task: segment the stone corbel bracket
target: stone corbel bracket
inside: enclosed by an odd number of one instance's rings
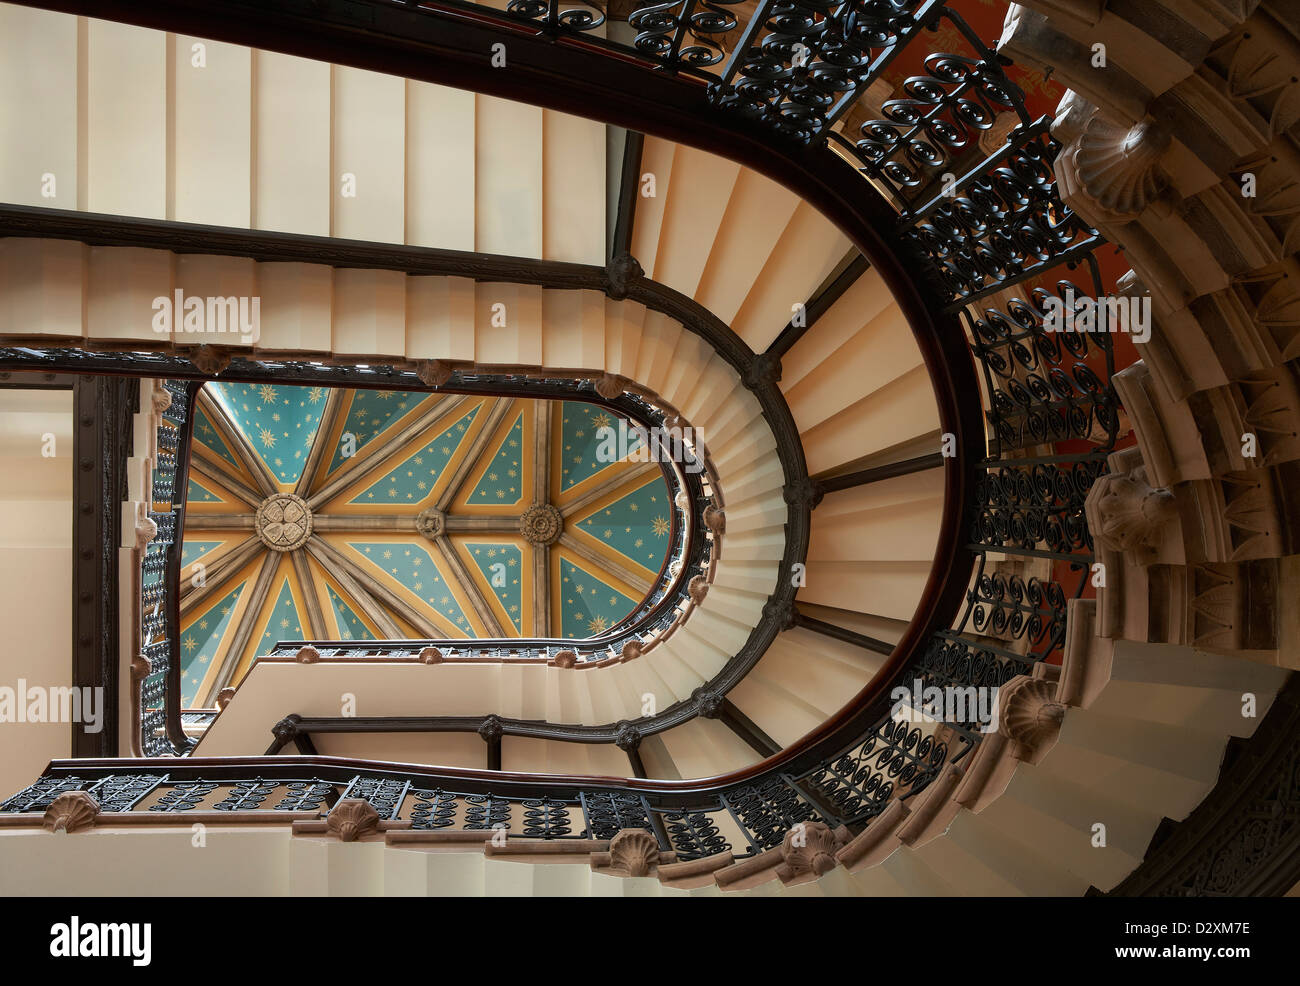
[[[410,829],[412,823],[408,820],[397,821],[381,820],[377,811],[368,801],[358,798],[349,798],[338,801],[323,819],[301,820],[293,822],[292,829],[293,835],[324,835],[342,842],[379,841],[389,832]]]

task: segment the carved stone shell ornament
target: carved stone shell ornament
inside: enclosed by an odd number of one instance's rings
[[[645,829],[625,829],[614,836],[610,843],[609,850],[613,866],[626,871],[629,876],[636,877],[648,876],[658,863],[660,855],[660,849],[656,838]]]
[[[1056,700],[1057,684],[1049,680],[1020,675],[1000,688],[998,732],[1019,744],[1015,754],[1021,760],[1030,759],[1056,736],[1060,729],[1066,712],[1065,706]]]
[[[94,797],[87,792],[81,791],[60,793],[45,811],[42,826],[50,832],[59,832],[72,833],[93,827],[100,810],[100,806]]]
[[[688,593],[692,601],[697,605],[702,604],[708,592],[709,584],[705,577],[701,575],[697,575],[692,577],[688,585]]]
[[[1170,143],[1170,135],[1153,121],[1143,121],[1130,128],[1116,126],[1095,115],[1082,135],[1075,156],[1075,163],[1084,188],[1107,211],[1117,216],[1135,216],[1160,194],[1166,183],[1156,166]]]
[[[149,510],[147,504],[141,503],[137,508],[135,523],[135,546],[137,550],[142,551],[157,537],[158,529],[157,523],[149,516]]]
[[[725,512],[721,509],[711,505],[704,510],[703,517],[704,525],[716,536],[722,536],[725,532]]]
[[[571,650],[561,650],[554,655],[549,663],[554,666],[561,668],[572,668],[576,665],[577,659],[577,655],[575,651]]]
[[[607,400],[613,400],[623,393],[627,385],[626,379],[620,375],[606,373],[596,380],[594,387],[598,395]]]
[[[151,395],[151,405],[154,411],[159,414],[167,410],[171,406],[173,399],[171,392],[164,387],[160,386],[156,386]]]

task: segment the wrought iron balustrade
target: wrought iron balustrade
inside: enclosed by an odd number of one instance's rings
[[[146,756],[184,755],[192,749],[196,741],[186,735],[182,725],[180,704],[179,587],[181,540],[185,508],[192,401],[198,386],[170,379],[162,383],[171,403],[162,411],[157,433],[157,459],[153,470],[149,518],[156,526],[156,535],[146,543],[141,554],[140,654],[146,663],[139,685],[139,724],[141,748]]]
[[[82,791],[94,798],[109,825],[113,815],[145,813],[162,817],[194,812],[260,812],[270,821],[291,812],[317,812],[324,816],[342,799],[358,798],[369,802],[384,821],[409,821],[412,829],[503,830],[506,836],[550,840],[609,839],[624,829],[641,828],[655,835],[662,851],[675,853],[681,862],[729,851],[741,859],[777,846],[792,825],[822,817],[786,778],[773,778],[756,785],[736,785],[713,792],[676,792],[607,782],[575,783],[538,782],[507,774],[489,784],[467,776],[449,777],[439,772],[374,763],[360,768],[353,762],[326,757],[279,757],[248,761],[229,759],[137,760],[129,763],[102,761],[56,761],[47,774],[31,786],[0,803],[0,814],[42,814],[63,793]]]

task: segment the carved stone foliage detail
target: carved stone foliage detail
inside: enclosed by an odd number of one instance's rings
[[[416,368],[417,375],[422,382],[431,387],[438,387],[444,385],[450,380],[453,371],[449,365],[439,360],[421,361]]]
[[[1088,511],[1093,539],[1104,547],[1114,551],[1130,553],[1139,564],[1149,564],[1155,561],[1169,526],[1177,517],[1173,493],[1165,488],[1153,488],[1147,479],[1145,467],[1139,465],[1130,472],[1108,474],[1099,478],[1089,496]]]
[[[691,698],[701,716],[705,718],[716,718],[721,712],[724,697],[716,691],[710,690],[701,686],[692,692]]]
[[[777,868],[777,875],[785,882],[809,874],[820,876],[828,872],[838,864],[835,855],[842,843],[836,832],[823,822],[801,822],[787,832],[780,848],[783,864]]]
[[[139,654],[131,661],[131,674],[133,682],[137,684],[144,681],[153,671],[153,667],[152,663],[146,655]]]
[[[1228,96],[1249,103],[1267,122],[1269,139],[1286,132],[1300,121],[1300,80],[1295,71],[1296,60],[1300,55],[1300,42],[1276,25],[1272,18],[1257,18],[1252,24],[1237,31],[1211,55],[1211,60],[1225,68]]]
[[[190,355],[190,360],[197,370],[207,376],[216,376],[226,369],[231,361],[230,353],[217,347],[209,345],[202,345],[195,348]]]
[[[366,835],[379,831],[380,816],[375,808],[366,800],[357,798],[348,798],[338,802],[330,812],[326,819],[326,830],[343,842],[353,842]]]
[[[255,529],[260,540],[271,550],[279,552],[289,552],[301,547],[311,535],[313,527],[312,514],[305,500],[293,493],[275,493],[263,501],[255,514]]]
[[[1197,564],[1189,567],[1187,579],[1187,639],[1192,646],[1213,650],[1272,650],[1278,646],[1278,604],[1279,578],[1278,563],[1274,558],[1236,563]]]
[[[620,722],[617,727],[615,735],[615,745],[625,752],[637,749],[641,743],[642,735],[639,729],[629,722]]]
[[[444,533],[446,525],[445,514],[435,507],[430,507],[421,511],[416,518],[416,527],[419,533],[429,540],[433,540]]]
[[[535,546],[542,547],[550,545],[558,541],[563,531],[563,519],[558,509],[552,505],[535,503],[526,508],[519,520],[519,530],[524,539]]]

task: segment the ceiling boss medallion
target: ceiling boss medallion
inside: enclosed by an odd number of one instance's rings
[[[300,497],[292,493],[275,493],[265,499],[258,508],[255,517],[255,529],[260,540],[271,550],[279,552],[289,552],[301,547],[311,535],[313,524],[311,512],[306,502]]]
[[[535,546],[548,546],[558,541],[563,530],[563,520],[560,511],[554,506],[548,503],[534,503],[525,509],[519,520],[519,530],[524,539]]]
[[[442,535],[446,528],[445,514],[435,507],[430,507],[421,511],[416,518],[416,527],[420,534],[431,541]]]

